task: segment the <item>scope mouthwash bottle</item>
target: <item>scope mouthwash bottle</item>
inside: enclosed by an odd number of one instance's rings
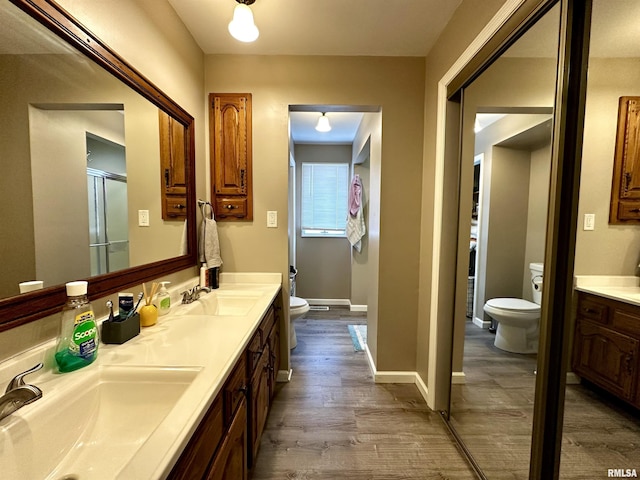
[[[56,349],[55,358],[59,371],[64,373],[74,371],[92,363],[97,358],[99,339],[97,325],[92,307],[87,297],[87,281],[77,281],[66,283],[67,301],[61,313],[61,330]]]

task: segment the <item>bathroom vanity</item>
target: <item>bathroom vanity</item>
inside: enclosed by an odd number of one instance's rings
[[[572,364],[573,371],[585,379],[595,384],[640,409],[640,389],[638,385],[640,373],[640,287],[626,285],[622,282],[618,285],[595,286],[577,286],[577,305]],[[635,277],[629,280],[638,282]]]
[[[46,367],[28,377],[28,381],[42,390],[42,398],[3,419],[0,426],[0,469],[3,479],[44,478],[124,478],[147,479],[170,478],[245,479],[255,459],[274,393],[280,360],[280,329],[284,322],[282,314],[281,274],[258,273],[254,274],[226,273],[221,275],[221,288],[205,294],[191,304],[181,305],[178,300],[182,285],[172,290],[172,310],[154,326],[142,329],[138,336],[121,345],[100,345],[98,358],[93,364],[69,374],[58,374],[50,358],[56,346],[54,341],[0,364],[0,380],[5,384],[7,379],[41,361]]]

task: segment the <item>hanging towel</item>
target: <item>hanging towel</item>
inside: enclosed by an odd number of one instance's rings
[[[199,260],[202,264],[206,264],[207,268],[220,267],[223,263],[221,258],[218,233],[217,228],[217,224],[213,217],[213,213],[211,213],[211,219],[204,214],[204,205],[202,206],[203,218],[200,229],[199,244]]]
[[[187,224],[187,220],[185,220],[183,225],[183,229],[181,238],[180,249],[179,255],[187,255],[188,253],[188,245]]]
[[[362,208],[358,208],[355,218],[348,214],[346,230],[347,237],[353,248],[355,248],[357,252],[361,252],[361,240],[364,236],[366,232],[366,228],[364,219],[363,210]]]
[[[361,208],[362,183],[359,175],[355,174],[352,180],[349,192],[349,210],[350,216],[355,218],[357,213]]]

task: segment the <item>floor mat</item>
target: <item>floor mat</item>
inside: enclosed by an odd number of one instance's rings
[[[367,337],[367,325],[348,325],[348,327],[354,347],[354,351],[364,351],[366,343]]]

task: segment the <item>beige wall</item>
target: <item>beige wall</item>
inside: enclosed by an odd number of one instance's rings
[[[638,275],[637,266],[640,260],[640,226],[631,226],[609,225],[608,220],[617,120],[618,102],[619,96],[640,96],[640,84],[637,80],[640,76],[640,58],[629,58],[625,59],[590,59],[588,78],[579,208],[576,246],[575,273],[579,275]],[[595,213],[595,231],[584,231],[581,226],[585,213]]]
[[[551,162],[551,144],[549,138],[549,144],[531,152],[530,160],[529,193],[526,246],[522,288],[522,298],[533,301],[533,296],[531,286],[531,273],[528,265],[533,262],[542,264],[544,257],[544,251],[546,239],[546,229],[548,206]]]
[[[372,137],[380,137],[380,132],[373,129],[374,121],[378,126],[381,113],[365,113],[353,143],[353,154],[354,174],[360,175],[362,186],[362,206],[365,226],[367,232],[361,241],[361,252],[351,249],[351,305],[366,306],[369,302],[368,296],[371,289],[371,278],[369,254],[370,221],[370,201],[372,195],[379,195],[379,183],[374,185],[371,181],[372,158],[380,158],[380,151],[372,152]]]
[[[337,163],[350,164],[352,147],[348,145],[315,145],[301,144],[295,146],[296,174],[296,234],[297,238],[296,261],[298,272],[296,279],[296,296],[308,299],[329,299],[348,300],[350,296],[351,276],[350,253],[350,242],[345,238],[301,237],[301,220],[302,163]]]
[[[232,259],[225,258],[225,268],[236,270],[254,268],[288,272],[286,223],[288,152],[288,106],[292,104],[376,105],[382,106],[382,142],[378,308],[379,325],[377,351],[372,351],[378,368],[384,370],[415,370],[416,347],[415,342],[418,294],[418,255],[419,251],[424,89],[424,59],[418,58],[266,56],[206,56],[205,92],[252,92],[253,99],[254,222],[241,225],[221,225],[223,258],[227,250],[233,250]],[[280,228],[266,231],[266,209],[279,211]],[[397,205],[407,205],[406,209],[398,216]]]
[[[61,5],[84,24],[183,107],[195,118],[196,134],[197,194],[204,197],[205,181],[205,139],[204,122],[205,106],[203,100],[203,54],[178,17],[168,3],[154,0],[142,0],[134,2],[127,0],[60,0]],[[8,358],[16,353],[54,337],[57,333],[58,319],[57,315],[0,333],[0,360]],[[172,275],[168,279],[175,282],[186,279],[196,273],[194,268]],[[91,299],[95,306],[103,307],[105,299]],[[154,242],[163,242],[162,238],[155,238]]]

